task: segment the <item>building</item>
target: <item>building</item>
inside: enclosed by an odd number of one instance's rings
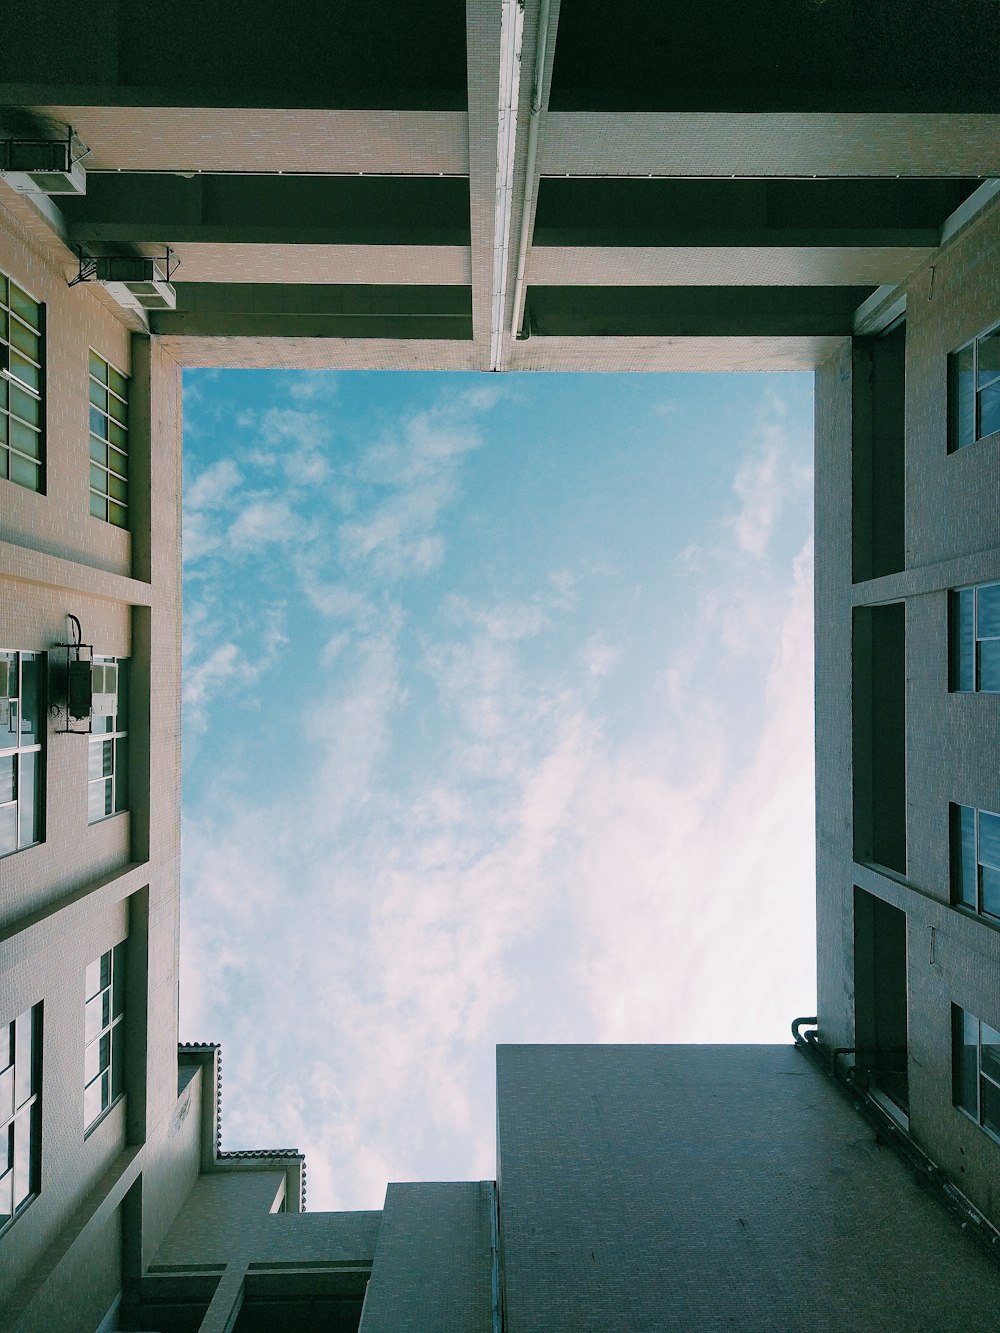
[[[52,1],[6,25],[0,69],[0,989],[7,1157],[0,1175],[0,1320],[10,1329],[344,1327],[380,1328],[885,1327],[967,1328],[996,1307],[997,1271],[969,1239],[1000,1226],[1000,541],[1000,95],[990,55],[1000,34],[992,0],[940,4],[725,0],[681,18],[667,6],[624,0],[610,16],[592,0],[446,0],[429,10],[379,0],[329,7],[301,0],[273,24],[266,6]],[[799,1050],[501,1048],[497,1182],[390,1187],[382,1213],[307,1215],[296,1152],[220,1153],[217,1049],[178,1047],[180,373],[185,365],[537,370],[816,369],[817,874],[819,1015]],[[812,1056],[850,1093],[863,1118],[841,1105]]]

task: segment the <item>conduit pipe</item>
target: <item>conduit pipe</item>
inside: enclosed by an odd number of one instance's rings
[[[511,333],[514,338],[519,337],[523,308],[526,261],[529,244],[529,230],[535,191],[535,171],[550,10],[550,0],[541,0],[536,45],[535,70],[530,110],[524,194],[521,217],[520,238],[515,284]]]

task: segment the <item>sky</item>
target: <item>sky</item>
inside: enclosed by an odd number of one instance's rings
[[[181,1040],[222,1042],[224,1149],[294,1147],[306,1153],[309,1209],[381,1208],[387,1181],[495,1178],[494,1046],[503,1042],[787,1042],[792,1018],[815,1012],[811,375],[481,375],[355,372],[202,371],[185,373],[184,668]]]

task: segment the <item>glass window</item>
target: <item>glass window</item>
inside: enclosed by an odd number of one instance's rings
[[[85,979],[84,1130],[89,1130],[122,1092],[124,1083],[124,941],[104,954],[87,968]]]
[[[952,590],[949,595],[949,689],[958,692],[1000,692],[1000,582]]]
[[[994,329],[977,337],[950,357],[949,389],[950,401],[949,450],[955,451],[1000,430],[1000,329]]]
[[[91,515],[123,528],[128,528],[128,379],[92,350],[89,355],[90,505]]]
[[[40,1152],[41,1004],[20,1014],[14,1021],[0,1025],[0,1227],[6,1225],[38,1193]]]
[[[44,770],[42,749],[44,733],[43,678],[43,655],[0,650],[0,856],[7,855],[42,841],[44,816],[43,784]]]
[[[1000,815],[952,803],[950,810],[952,901],[979,913],[1000,920]]]
[[[995,1137],[1000,1138],[1000,1031],[960,1008],[953,1006],[953,1102]]]
[[[4,275],[0,274],[0,477],[35,491],[44,490],[43,391],[44,340],[43,308]]]
[[[94,667],[109,665],[117,667],[114,680],[114,692],[94,693],[95,709],[99,697],[102,701],[99,706],[109,711],[94,714],[91,720],[92,734],[88,751],[88,823],[93,824],[127,809],[127,724],[128,709],[127,694],[128,664],[126,659],[94,656]],[[101,684],[107,686],[110,673],[104,672]]]

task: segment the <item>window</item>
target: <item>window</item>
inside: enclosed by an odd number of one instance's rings
[[[89,1130],[122,1093],[124,1066],[124,941],[104,954],[87,968],[85,990],[84,1117],[84,1129]]]
[[[6,276],[0,272],[0,477],[40,493],[44,488],[42,412],[44,338],[42,307]]]
[[[95,712],[91,720],[92,735],[89,742],[88,769],[88,824],[96,823],[127,808],[127,661],[110,657],[94,657],[95,667],[103,666],[104,693],[94,692]],[[96,708],[107,708],[108,712],[97,712]],[[116,668],[112,674],[108,667]]]
[[[91,350],[89,357],[90,479],[90,512],[94,516],[124,528],[128,525],[128,381],[126,377]]]
[[[41,1005],[36,1005],[0,1028],[0,1132],[0,1229],[6,1224],[37,1194],[39,1185],[40,1133],[39,1095],[41,1064]]]
[[[1000,922],[1000,815],[970,807],[952,804],[950,808],[952,885],[952,901]]]
[[[977,337],[950,357],[949,393],[950,410],[949,449],[954,451],[1000,430],[1000,326]]]
[[[991,1134],[1000,1140],[1000,1032],[966,1011],[953,1005],[954,1103]]]
[[[42,697],[42,656],[38,654],[0,651],[0,857],[42,841],[44,816],[42,747],[45,722],[45,712]]]
[[[991,583],[951,591],[949,595],[950,675],[949,687],[953,691],[1000,692],[1000,583]]]

